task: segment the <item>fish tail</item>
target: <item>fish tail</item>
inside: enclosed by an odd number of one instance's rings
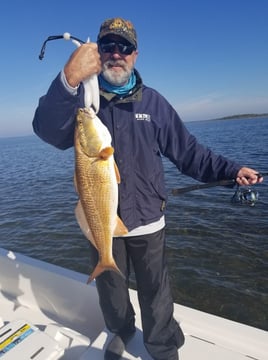
[[[109,266],[104,266],[99,262],[95,268],[92,273],[89,277],[87,281],[87,284],[91,283],[92,281],[102,273],[105,271],[111,270],[109,271],[114,271],[120,275],[124,280],[125,278],[125,277],[117,266],[115,262],[112,262],[114,263],[107,265]]]

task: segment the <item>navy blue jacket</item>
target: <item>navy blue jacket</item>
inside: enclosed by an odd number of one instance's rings
[[[181,172],[203,182],[218,181],[216,180],[235,178],[237,173],[241,166],[221,156],[215,154],[207,148],[198,143],[195,137],[190,134],[174,109],[157,91],[144,85],[138,73],[136,73],[138,79],[136,87],[132,93],[123,98],[101,91],[100,108],[98,116],[108,128],[112,136],[115,153],[115,159],[121,175],[121,183],[119,187],[119,214],[128,229],[131,230],[141,225],[145,225],[158,220],[163,214],[163,206],[167,196],[164,183],[164,174],[161,156],[165,156],[176,165]],[[40,98],[33,122],[33,127],[36,134],[45,141],[62,150],[73,146],[75,119],[77,109],[84,106],[84,90],[81,84],[77,96],[70,95],[63,85],[58,75],[51,85],[46,95]]]

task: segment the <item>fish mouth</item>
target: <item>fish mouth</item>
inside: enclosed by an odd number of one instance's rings
[[[79,120],[81,121],[84,116],[87,116],[92,119],[94,118],[95,114],[94,110],[91,108],[78,108],[77,113],[77,118],[78,122]]]
[[[85,108],[78,108],[77,111],[77,115],[88,114],[88,110]]]

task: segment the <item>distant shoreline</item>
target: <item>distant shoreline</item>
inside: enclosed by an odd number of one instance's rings
[[[227,116],[216,118],[204,119],[200,120],[196,120],[184,121],[188,123],[192,122],[205,121],[225,120],[229,120],[249,119],[255,120],[253,119],[259,118],[268,117],[268,113],[264,113],[258,114],[250,113],[252,114],[239,114]]]
[[[252,119],[255,118],[264,117],[268,117],[268,113],[263,113],[259,114],[240,114],[227,116],[214,119],[210,119],[213,120],[222,120],[235,119],[252,118]]]

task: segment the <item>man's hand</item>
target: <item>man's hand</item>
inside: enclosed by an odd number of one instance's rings
[[[64,72],[66,79],[68,83],[71,87],[77,87],[81,82],[89,77],[94,74],[98,74],[101,70],[101,65],[100,56],[98,52],[98,47],[96,43],[90,43],[86,43],[82,45],[77,49],[75,50],[66,64],[64,68]]]
[[[262,182],[263,181],[263,177],[255,170],[247,167],[242,167],[237,174],[236,180],[239,185],[251,185]]]

